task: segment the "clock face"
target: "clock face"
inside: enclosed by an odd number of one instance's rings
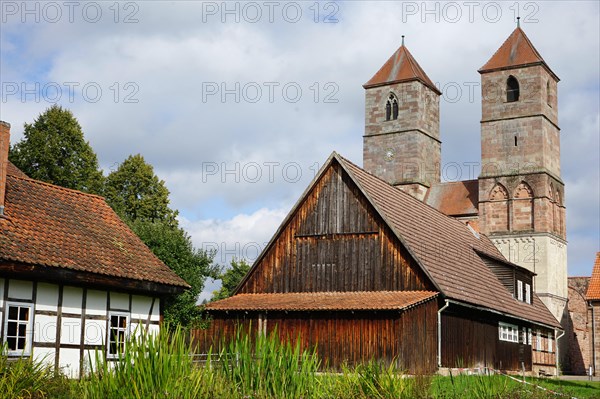
[[[390,148],[391,149],[387,149],[385,153],[384,158],[387,161],[391,161],[394,157],[394,151]]]

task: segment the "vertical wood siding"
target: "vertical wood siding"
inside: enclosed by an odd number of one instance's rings
[[[491,367],[504,370],[521,370],[521,362],[524,362],[526,372],[532,370],[532,364],[537,362],[534,357],[536,352],[532,350],[532,345],[522,343],[522,337],[520,332],[519,343],[502,341],[499,338],[498,319],[493,319],[481,312],[473,310],[459,310],[455,309],[442,313],[442,367]],[[523,327],[532,327],[529,325],[524,325],[514,321],[504,320],[508,323]],[[533,344],[535,347],[535,335]]]
[[[324,174],[282,230],[280,234],[240,289],[241,293],[344,291],[403,290],[430,290],[434,288],[425,275],[410,257],[362,194],[338,164],[334,163]]]
[[[433,300],[402,312],[287,312],[270,312],[262,317],[267,320],[267,333],[276,329],[281,339],[295,343],[298,338],[304,349],[316,348],[323,368],[340,369],[342,364],[354,365],[376,359],[389,364],[395,361],[399,368],[411,374],[433,373],[436,369],[437,327],[436,317],[437,311],[437,302]],[[257,313],[247,315],[239,314],[217,315],[208,330],[193,330],[193,338],[196,344],[198,353],[207,353],[211,345],[214,352],[223,342],[233,338],[239,328],[256,333],[259,323]]]

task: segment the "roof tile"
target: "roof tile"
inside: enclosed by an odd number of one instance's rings
[[[28,178],[25,174],[9,162],[8,170],[5,215],[0,221],[0,260],[95,273],[108,276],[145,281],[181,287],[190,287],[187,283],[179,277],[152,253],[150,249],[139,239],[108,205],[102,197],[64,188]]]
[[[597,252],[592,274],[586,295],[586,300],[600,300],[600,252]]]
[[[437,93],[442,94],[436,87],[405,46],[403,44],[387,61],[380,69],[363,87],[367,88],[386,84],[411,81],[420,81]]]
[[[517,300],[507,291],[477,253],[487,254],[498,259],[505,258],[485,235],[474,235],[466,225],[458,220],[447,216],[437,210],[364,170],[336,154],[335,159],[338,159],[395,233],[446,296],[453,299],[481,306],[517,317],[535,321],[549,326],[560,327],[559,323],[547,308],[534,293],[532,305]]]
[[[368,310],[399,310],[418,305],[434,298],[439,294],[429,291],[378,291],[366,292],[319,292],[240,294],[226,299],[208,304],[206,308],[210,310],[222,310],[285,311],[305,311]]]

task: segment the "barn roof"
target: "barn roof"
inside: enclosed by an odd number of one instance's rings
[[[586,295],[586,300],[600,300],[600,251],[596,255],[595,263],[593,269],[592,274]]]
[[[107,281],[118,279],[155,283],[161,286],[173,286],[178,291],[190,286],[158,259],[127,225],[119,218],[102,197],[68,189],[31,179],[9,162],[7,170],[5,213],[0,219],[0,265],[14,264],[12,272],[31,273],[33,267],[41,267],[45,270],[63,271],[83,272],[91,275],[110,277]]]
[[[443,295],[452,299],[516,317],[560,328],[560,324],[538,297],[534,293],[531,305],[517,300],[510,294],[483,261],[480,253],[503,261],[504,257],[489,239],[483,234],[475,234],[463,223],[446,215],[357,166],[334,152],[330,162],[336,161],[340,163],[398,238],[438,287]]]
[[[211,304],[209,306],[211,310],[223,310],[232,311],[236,310],[267,311],[323,311],[352,310],[356,311],[367,310],[400,310],[419,305],[436,297],[438,293],[430,291],[376,291],[368,292],[314,292],[292,293],[265,293],[239,294]]]
[[[441,293],[446,298],[495,312],[549,326],[560,328],[560,324],[536,295],[532,294],[532,304],[520,302],[511,295],[482,260],[481,256],[487,256],[500,261],[505,261],[504,257],[489,239],[485,235],[477,234],[463,223],[446,215],[357,166],[334,152],[323,166],[320,171],[286,218],[254,264],[253,268],[237,288],[236,293],[241,288],[252,271],[260,262],[262,257],[275,242],[281,231],[326,170],[336,162],[341,166],[365,197]],[[217,310],[221,302],[213,302],[206,309]]]

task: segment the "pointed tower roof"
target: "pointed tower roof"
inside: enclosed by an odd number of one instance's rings
[[[499,70],[511,69],[526,66],[541,65],[558,81],[559,79],[549,67],[521,28],[518,25],[517,27],[494,54],[485,65],[479,69],[479,73],[484,73]]]
[[[367,83],[363,85],[364,89],[396,83],[412,81],[419,81],[431,89],[439,95],[442,94],[435,86],[408,50],[403,43],[371,79]]]

